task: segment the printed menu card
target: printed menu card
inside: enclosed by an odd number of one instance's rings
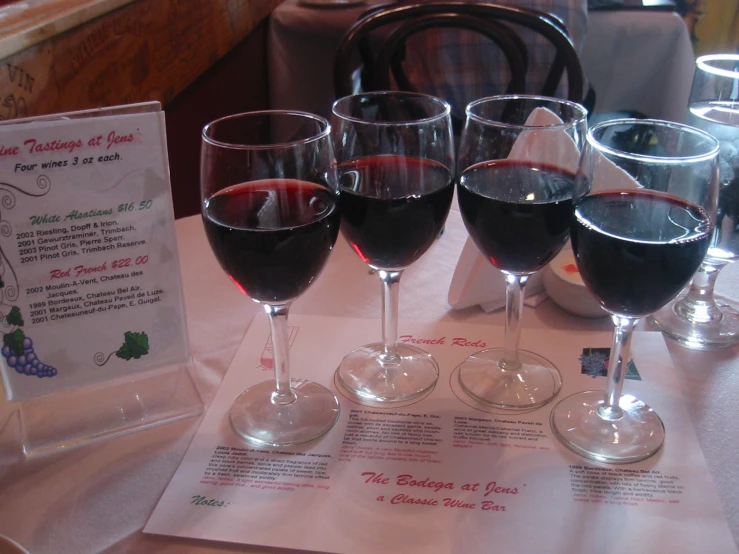
[[[315,551],[347,553],[549,553],[620,552],[724,553],[737,552],[693,429],[684,409],[663,337],[656,333],[638,333],[633,339],[633,359],[624,391],[647,401],[663,417],[667,430],[666,444],[657,455],[641,463],[611,466],[589,462],[568,451],[555,440],[548,422],[551,404],[530,412],[505,412],[480,405],[465,395],[457,383],[456,367],[471,353],[502,341],[502,328],[445,322],[400,322],[401,340],[426,348],[440,364],[440,378],[432,394],[412,405],[391,409],[359,406],[338,392],[342,411],[338,424],[325,436],[305,445],[285,448],[257,448],[241,440],[229,427],[228,411],[232,402],[246,387],[273,377],[267,316],[256,316],[181,464],[143,531],[150,533]],[[343,356],[351,349],[378,337],[378,321],[291,315],[291,356],[293,377],[313,379],[336,390],[333,373]],[[553,361],[563,373],[564,385],[558,399],[580,390],[603,389],[610,338],[609,334],[524,330],[521,347],[534,350]]]
[[[163,112],[157,102],[136,105],[4,122],[0,127],[0,330],[1,348],[0,367],[7,398],[20,401],[116,378],[188,359],[188,349],[171,198]]]

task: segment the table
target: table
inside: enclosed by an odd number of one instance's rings
[[[617,11],[589,12],[588,28],[581,54],[581,60],[586,78],[592,83],[596,91],[596,114],[618,110],[637,110],[651,117],[679,121],[684,118],[694,69],[694,55],[687,27],[677,14],[669,12],[637,11]],[[334,96],[332,73],[334,54],[342,36],[364,11],[384,0],[369,0],[366,4],[344,8],[318,8],[303,6],[296,0],[286,0],[271,13],[268,41],[268,71],[270,90],[270,107],[276,109],[300,109],[328,117]]]
[[[378,0],[342,8],[318,8],[302,6],[295,0],[285,0],[270,16],[267,48],[268,62],[269,104],[271,109],[299,109],[326,117],[330,116],[332,103],[334,99],[333,78],[333,67],[334,55],[341,39],[350,26],[371,6],[383,2]]]
[[[0,533],[11,537],[36,554],[138,553],[197,554],[224,552],[266,552],[262,549],[146,535],[140,532],[175,471],[197,428],[200,418],[192,418],[89,445],[46,458],[19,463],[17,452],[10,450],[16,426],[12,404],[0,402]],[[211,400],[258,307],[239,293],[222,272],[209,249],[199,216],[177,220],[176,225],[192,355],[196,363],[196,379],[207,402]],[[682,391],[735,539],[739,542],[739,474],[734,470],[739,453],[739,420],[734,416],[739,402],[739,349],[713,353],[694,353],[671,344],[669,350],[684,384]],[[459,311],[450,311],[446,298],[452,275],[467,234],[455,205],[442,236],[420,260],[406,271],[401,284],[400,301],[401,319],[433,319],[503,325],[503,313],[485,313],[477,307]],[[341,238],[324,272],[312,288],[292,306],[292,313],[369,318],[379,319],[381,310],[379,282]],[[608,320],[588,320],[569,316],[548,300],[535,309],[525,308],[523,328],[591,329],[608,330]],[[718,291],[739,298],[739,264],[726,269],[718,280]]]
[[[681,122],[686,118],[688,100],[695,66],[693,49],[688,30],[683,20],[677,13],[669,12],[620,10],[616,11],[590,11],[588,18],[588,31],[581,51],[581,60],[585,74],[596,91],[595,113],[600,113],[621,110],[634,110],[651,117]]]

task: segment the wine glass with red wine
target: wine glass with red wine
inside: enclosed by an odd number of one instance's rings
[[[606,391],[584,391],[564,398],[552,410],[550,419],[553,432],[564,445],[584,457],[605,463],[629,463],[645,459],[658,451],[664,442],[664,426],[659,416],[644,402],[622,391],[630,355],[630,343],[633,329],[639,319],[657,311],[673,299],[689,283],[709,248],[715,225],[718,196],[718,142],[707,133],[688,126],[663,121],[626,119],[608,121],[594,126],[588,133],[575,186],[571,239],[577,266],[585,284],[611,316],[615,329],[609,357]]]
[[[652,320],[665,335],[692,349],[705,350],[731,347],[739,343],[739,302],[714,294],[714,286],[721,270],[727,265],[739,260],[739,54],[713,54],[698,57],[689,102],[689,113],[687,123],[711,134],[721,145],[719,156],[720,188],[716,230],[707,254],[691,284],[684,294],[652,316]]]
[[[345,356],[336,372],[337,383],[354,399],[362,404],[397,406],[418,400],[432,391],[439,376],[439,366],[429,353],[410,345],[397,342],[399,281],[403,271],[425,253],[442,231],[453,198],[454,150],[449,104],[437,98],[408,92],[378,92],[360,94],[337,100],[333,105],[331,124],[340,184],[341,226],[342,233],[356,253],[379,277],[382,284],[383,305],[382,342],[363,345]]]
[[[501,409],[516,410],[534,409],[547,403],[559,392],[562,382],[560,372],[550,361],[536,353],[519,349],[524,288],[530,276],[550,262],[560,251],[568,239],[575,174],[586,130],[587,111],[578,104],[559,99],[533,96],[497,96],[477,100],[467,105],[465,126],[462,133],[458,165],[460,176],[457,191],[461,215],[470,236],[482,254],[503,274],[506,284],[506,316],[504,345],[499,348],[490,348],[471,355],[460,365],[458,377],[461,388],[475,400]]]
[[[290,305],[315,281],[326,263],[337,239],[340,223],[339,200],[329,122],[325,119],[308,113],[281,111],[261,111],[228,116],[205,125],[202,134],[201,168],[202,218],[210,245],[221,266],[239,290],[264,307],[270,321],[275,378],[250,387],[237,398],[230,410],[231,426],[240,436],[257,445],[285,446],[309,441],[326,433],[336,423],[340,408],[336,396],[320,384],[290,377],[287,318]]]

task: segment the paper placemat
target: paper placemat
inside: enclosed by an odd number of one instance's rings
[[[219,390],[181,464],[143,531],[150,533],[258,545],[350,554],[484,552],[609,553],[667,551],[676,554],[737,552],[681,396],[662,334],[637,332],[632,343],[636,370],[623,389],[650,404],[664,420],[668,435],[663,449],[650,459],[635,464],[612,466],[588,462],[562,447],[552,435],[548,416],[556,400],[580,390],[603,389],[609,334],[523,329],[522,348],[532,349],[556,363],[563,375],[563,389],[553,403],[528,413],[500,411],[476,404],[458,388],[456,368],[471,352],[502,343],[503,328],[443,322],[399,322],[401,340],[417,344],[432,353],[440,365],[440,378],[432,394],[415,404],[395,409],[368,408],[339,395],[342,411],[338,424],[325,436],[304,446],[258,449],[239,439],[229,427],[228,411],[233,400],[248,386],[273,377],[268,320],[262,315],[256,316]],[[333,372],[349,350],[380,338],[380,321],[310,316],[291,316],[292,377],[310,378],[335,389]]]

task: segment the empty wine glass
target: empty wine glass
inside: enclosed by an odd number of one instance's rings
[[[258,445],[284,446],[309,441],[327,432],[339,417],[339,403],[334,394],[321,385],[310,381],[290,378],[287,318],[290,304],[315,281],[325,264],[338,236],[340,221],[337,186],[329,123],[323,118],[302,112],[264,111],[239,114],[219,119],[205,126],[202,133],[201,170],[202,217],[210,245],[222,268],[241,291],[263,306],[270,319],[275,379],[252,386],[237,398],[230,410],[231,425],[240,436]]]
[[[624,119],[596,124],[588,133],[576,181],[571,236],[573,250],[582,280],[611,317],[615,327],[609,358],[606,390],[579,392],[563,399],[552,410],[550,420],[554,434],[566,446],[580,455],[600,462],[627,463],[645,459],[659,450],[664,442],[664,426],[659,416],[645,403],[622,390],[629,360],[632,332],[639,319],[654,312],[672,300],[692,278],[708,249],[715,223],[718,188],[718,143],[713,137],[697,129],[666,121]]]
[[[454,150],[449,104],[432,96],[403,92],[379,92],[360,94],[339,99],[333,104],[331,125],[340,180],[341,232],[359,256],[379,277],[382,284],[383,305],[382,342],[360,346],[345,357],[336,372],[337,381],[348,394],[361,403],[373,405],[398,405],[420,399],[434,389],[439,373],[438,365],[430,354],[414,346],[397,342],[398,312],[398,288],[402,272],[429,249],[443,228],[453,198]]]
[[[460,179],[457,190],[460,211],[470,236],[483,255],[497,268],[502,271],[506,281],[506,317],[504,346],[474,353],[459,366],[459,383],[463,390],[476,400],[502,409],[521,410],[536,408],[551,400],[559,391],[562,383],[560,373],[550,361],[535,353],[519,349],[523,291],[529,277],[548,263],[558,254],[568,239],[574,178],[586,130],[587,111],[581,106],[565,100],[533,96],[497,96],[478,100],[468,105],[459,152]]]
[[[739,54],[717,54],[698,57],[689,103],[689,124],[708,132],[719,141],[720,190],[716,227],[712,243],[704,260],[685,294],[655,314],[651,319],[666,335],[691,348],[698,349],[725,348],[739,343],[739,302],[714,295],[714,285],[722,268],[739,258]]]

